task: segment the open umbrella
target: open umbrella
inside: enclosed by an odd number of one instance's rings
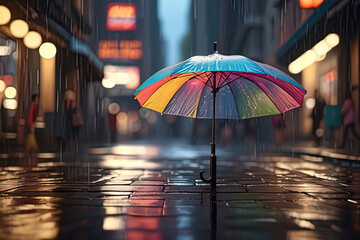
[[[206,182],[211,182],[211,186],[216,187],[215,125],[215,118],[232,119],[243,119],[280,114],[301,106],[306,90],[290,77],[284,73],[270,66],[239,55],[232,55],[226,56],[217,53],[215,42],[214,47],[215,53],[207,56],[195,56],[177,64],[163,69],[153,75],[148,79],[133,93],[141,106],[165,114],[176,115],[194,118],[212,118],[212,137],[210,163],[210,177],[204,179],[202,169],[199,177]]]

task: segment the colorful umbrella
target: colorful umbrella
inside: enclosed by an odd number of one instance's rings
[[[270,66],[239,55],[232,55],[226,56],[217,53],[215,43],[215,53],[207,56],[195,56],[177,64],[163,69],[153,75],[138,88],[134,94],[141,106],[161,113],[196,118],[212,118],[212,132],[210,178],[203,178],[203,171],[200,171],[200,176],[203,181],[210,182],[212,186],[216,186],[215,126],[215,118],[232,119],[243,119],[280,114],[301,106],[306,90],[290,77],[284,73]]]

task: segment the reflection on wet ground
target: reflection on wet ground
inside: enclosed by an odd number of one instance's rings
[[[0,239],[215,239],[316,239],[360,239],[360,171],[358,165],[341,165],[310,156],[292,157],[277,155],[245,156],[233,149],[218,149],[218,179],[216,191],[211,191],[210,186],[199,180],[199,169],[208,169],[209,147],[184,145],[153,146],[133,144],[99,148],[92,148],[77,158],[65,157],[61,160],[53,155],[43,154],[31,159],[22,155],[12,158],[0,158]]]

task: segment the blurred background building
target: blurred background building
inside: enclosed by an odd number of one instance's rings
[[[83,100],[86,93],[86,86],[93,81],[101,80],[103,73],[103,65],[92,49],[91,37],[93,22],[93,1],[72,0],[50,1],[43,2],[36,0],[23,1],[19,0],[11,1],[3,0],[0,14],[2,22],[0,24],[1,50],[0,84],[4,83],[5,91],[13,86],[15,93],[9,97],[5,94],[2,98],[1,104],[2,134],[14,133],[18,144],[23,144],[26,133],[27,114],[31,104],[31,95],[36,94],[40,95],[39,114],[36,125],[37,133],[43,143],[39,146],[48,150],[54,148],[54,139],[61,134],[61,122],[59,117],[64,113],[65,91],[73,91],[73,106],[83,109],[87,109],[87,102]]]
[[[43,145],[44,149],[57,149],[56,144],[63,135],[63,116],[66,111],[65,102],[70,99],[73,108],[79,109],[86,123],[79,130],[79,142],[115,142],[119,140],[168,138],[172,137],[206,143],[210,136],[210,121],[160,115],[154,112],[143,109],[138,110],[139,105],[133,98],[133,92],[140,84],[157,71],[166,66],[167,44],[164,38],[165,33],[159,20],[159,5],[163,1],[153,0],[55,0],[51,1],[29,0],[2,0],[0,6],[0,66],[1,138],[7,140],[12,139],[23,145],[27,130],[27,116],[31,103],[31,95],[36,94],[40,95],[39,114],[37,121],[37,135],[46,140]],[[289,140],[310,139],[312,125],[311,112],[314,106],[314,92],[318,88],[327,105],[342,105],[345,96],[350,95],[355,105],[356,119],[359,124],[359,15],[360,0],[241,0],[223,1],[189,0],[184,6],[188,9],[187,24],[187,29],[178,48],[181,53],[181,60],[197,55],[207,55],[213,53],[213,42],[218,42],[218,51],[223,54],[239,54],[277,67],[288,73],[308,90],[303,107],[286,114],[287,126],[286,136]],[[257,142],[271,142],[273,135],[270,116],[248,121],[220,121],[217,134],[222,135],[222,129],[232,128],[232,141],[242,141],[252,134]],[[338,128],[329,126],[322,132],[328,146],[333,146]],[[50,47],[44,53],[38,51],[43,47]]]
[[[282,0],[216,1],[194,0],[191,5],[190,17],[191,38],[184,39],[184,58],[194,55],[206,55],[212,52],[212,43],[217,40],[220,54],[239,54],[274,66],[286,72],[304,86],[309,91],[305,97],[303,108],[286,113],[287,127],[286,136],[290,139],[312,139],[312,122],[311,113],[315,103],[315,89],[319,90],[320,95],[324,98],[327,105],[337,105],[341,106],[346,95],[351,95],[355,104],[357,124],[359,120],[359,23],[359,1],[313,0]],[[262,141],[271,141],[273,135],[269,117],[256,119],[257,131],[257,137]],[[334,147],[338,127],[329,127],[322,124],[322,130],[319,134],[324,135],[325,145]]]
[[[101,82],[96,83],[92,88],[89,88],[88,101],[91,106],[88,110],[91,117],[89,117],[90,125],[93,129],[88,129],[89,133],[88,137],[97,141],[101,140],[107,142],[111,137],[112,141],[121,140],[140,139],[146,136],[150,130],[149,125],[153,125],[156,121],[157,117],[154,112],[147,112],[143,113],[138,111],[139,106],[133,95],[134,91],[142,82],[164,66],[163,56],[160,47],[162,43],[160,35],[160,27],[158,17],[158,4],[156,0],[146,1],[125,1],[107,0],[105,1],[94,1],[96,12],[94,12],[94,20],[95,24],[92,37],[94,42],[97,55],[104,64],[104,77]]]
[[[160,49],[160,41],[159,24],[157,16],[157,1],[106,1],[63,0],[42,2],[38,0],[16,1],[3,0],[0,6],[0,62],[1,136],[4,141],[17,140],[18,144],[23,145],[27,131],[26,123],[32,94],[40,94],[39,113],[36,126],[36,136],[41,139],[40,150],[55,150],[61,138],[68,138],[64,121],[67,110],[65,102],[70,100],[72,109],[79,109],[85,123],[79,130],[78,138],[80,142],[107,141],[110,134],[109,117],[109,104],[114,103],[120,107],[117,113],[114,107],[112,113],[116,118],[115,124],[119,125],[118,132],[126,137],[140,130],[137,102],[133,100],[133,91],[143,80],[162,67],[162,55]],[[48,56],[42,55],[41,49],[45,41],[53,52]],[[22,32],[18,34],[11,29],[14,22],[20,24],[13,28]],[[38,42],[34,47],[26,43],[32,43]],[[117,79],[113,86],[111,86],[113,79]]]
[[[320,94],[324,98],[326,105],[342,105],[346,96],[350,96],[354,104],[357,126],[359,122],[359,41],[360,22],[359,20],[360,12],[360,1],[343,1],[329,0],[317,1],[293,0],[291,1],[278,1],[276,6],[279,8],[280,20],[278,49],[276,53],[276,62],[280,65],[287,68],[294,78],[299,81],[308,92],[304,100],[304,106],[301,110],[300,114],[299,131],[301,136],[308,136],[311,132],[311,111],[314,106],[314,99],[315,89],[318,89]],[[335,147],[336,128],[325,125],[324,137],[326,146]]]

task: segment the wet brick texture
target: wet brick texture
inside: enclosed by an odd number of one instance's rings
[[[360,174],[359,165],[342,162],[335,163],[312,157],[293,157],[270,154],[255,157],[250,155],[240,155],[235,151],[228,153],[224,150],[218,154],[218,177],[216,193],[208,185],[199,180],[198,169],[204,169],[207,177],[209,160],[206,155],[208,148],[185,146],[165,149],[154,146],[129,146],[119,148],[95,148],[76,158],[71,157],[61,160],[50,156],[2,158],[0,162],[0,239],[209,239],[217,237],[217,239],[360,239]]]

